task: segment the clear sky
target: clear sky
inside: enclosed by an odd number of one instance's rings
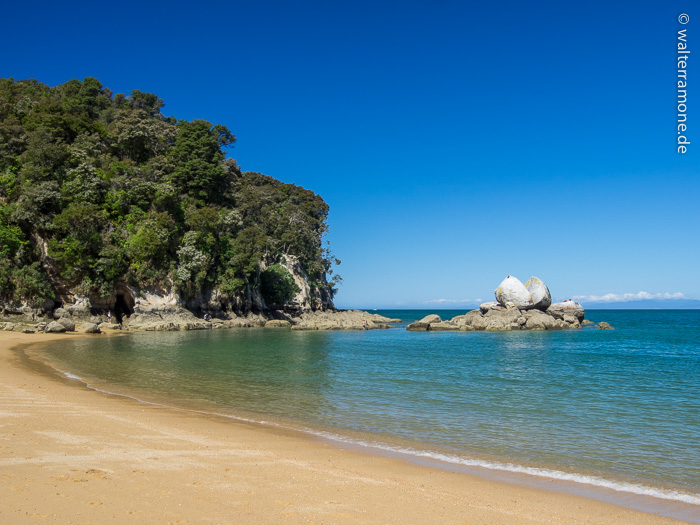
[[[229,154],[246,170],[258,171],[318,192],[330,205],[328,237],[344,278],[335,304],[341,307],[450,307],[493,298],[493,289],[510,273],[524,281],[534,274],[547,283],[555,299],[645,293],[651,297],[675,294],[700,300],[700,111],[700,7],[690,1],[469,2],[452,0],[352,1],[234,1],[220,2],[12,2],[3,7],[3,30],[0,34],[0,77],[34,78],[51,85],[92,75],[115,92],[147,91],[165,100],[164,114],[183,119],[201,118],[227,125],[239,140]],[[686,28],[689,46],[687,123],[688,153],[677,154],[677,30]],[[686,26],[678,23],[681,12],[690,16]]]

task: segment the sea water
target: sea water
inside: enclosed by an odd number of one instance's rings
[[[291,331],[287,329],[243,329],[132,334],[124,337],[92,337],[56,342],[44,351],[57,368],[96,387],[145,400],[289,427],[344,441],[464,465],[471,465],[580,482],[700,505],[700,311],[587,311],[590,320],[611,322],[614,332],[588,327],[577,330],[538,332],[407,332],[404,326],[430,312],[408,310],[377,312],[404,320],[399,329],[364,331]],[[444,311],[439,313],[445,320],[464,311]]]

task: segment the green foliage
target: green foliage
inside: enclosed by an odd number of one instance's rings
[[[12,257],[15,255],[20,246],[26,243],[22,231],[18,226],[6,224],[1,214],[0,216],[0,255]]]
[[[168,288],[173,284],[187,298],[216,289],[232,304],[245,304],[246,294],[263,288],[269,304],[282,304],[295,294],[294,279],[277,263],[285,256],[293,256],[309,277],[314,295],[320,298],[332,293],[325,276],[331,272],[333,257],[323,245],[328,207],[321,197],[306,189],[253,172],[242,172],[235,161],[225,156],[237,139],[226,126],[201,120],[181,121],[162,115],[163,101],[156,95],[135,90],[128,96],[113,93],[93,77],[52,87],[35,80],[0,79],[0,297],[6,300],[31,300],[52,295],[46,274],[74,290],[111,294],[119,281]]]
[[[170,158],[175,166],[171,178],[172,182],[182,194],[186,194],[203,203],[223,202],[223,190],[228,186],[227,173],[222,164],[225,155],[221,150],[221,146],[231,144],[236,140],[224,126],[219,125],[212,127],[211,123],[203,120],[195,120],[191,122],[181,121],[177,124],[177,135],[170,153]]]
[[[290,301],[296,294],[300,292],[300,288],[296,284],[292,275],[282,266],[277,264],[270,267],[260,274],[261,287],[260,290],[265,301],[268,306],[272,305],[281,306]]]

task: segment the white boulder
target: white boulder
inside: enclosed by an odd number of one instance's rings
[[[525,284],[525,286],[530,294],[532,302],[532,308],[538,309],[544,311],[551,305],[552,301],[550,291],[543,281],[533,275]]]
[[[530,308],[533,304],[532,298],[530,293],[523,283],[516,278],[509,275],[502,282],[495,291],[496,301],[507,308]]]

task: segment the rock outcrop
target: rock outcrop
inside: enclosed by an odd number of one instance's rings
[[[431,323],[436,325],[442,322],[441,318],[435,314],[430,315],[426,316],[420,320],[416,321],[412,323],[407,326],[407,330],[412,331],[426,331],[430,329]]]
[[[585,311],[579,303],[569,300],[552,304],[551,294],[547,286],[539,278],[532,276],[524,286],[517,278],[509,275],[495,291],[497,302],[484,302],[479,308],[457,316],[449,320],[442,320],[437,314],[429,315],[407,326],[408,331],[504,331],[527,330],[555,330],[574,329],[593,324],[585,319]],[[609,323],[598,323],[598,329],[611,329]]]
[[[303,313],[298,317],[293,318],[293,323],[292,330],[339,330],[386,329],[392,327],[390,323],[400,322],[400,319],[393,319],[359,310],[348,310],[346,311],[311,311]]]
[[[563,319],[564,315],[569,314],[574,316],[581,322],[584,320],[585,314],[584,308],[577,302],[570,299],[569,300],[552,304],[547,310],[547,313],[559,319]]]

